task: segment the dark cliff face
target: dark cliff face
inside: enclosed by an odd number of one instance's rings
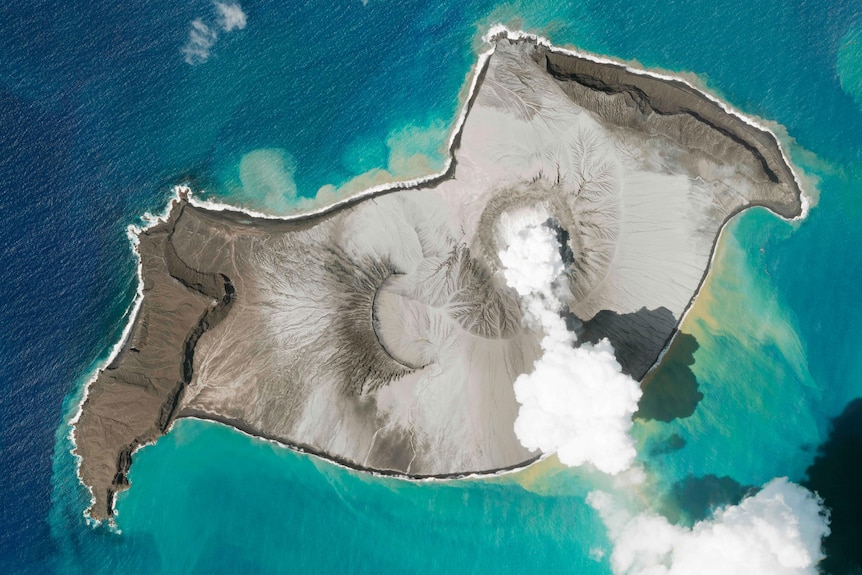
[[[620,65],[608,64],[599,65],[588,59],[544,49],[545,65],[549,73],[562,82],[572,82],[604,93],[621,95],[632,105],[640,109],[643,115],[678,116],[692,120],[691,124],[722,134],[746,150],[756,161],[769,181],[786,186],[786,193],[780,198],[765,200],[760,203],[784,217],[793,218],[802,214],[801,191],[791,168],[784,159],[779,144],[771,133],[746,123],[736,116],[728,113],[718,103],[681,81],[660,79],[651,76],[630,72]]]

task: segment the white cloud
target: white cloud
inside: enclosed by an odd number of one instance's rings
[[[200,19],[196,19],[192,21],[188,40],[182,51],[187,63],[193,65],[204,62],[208,59],[211,48],[217,38],[216,32],[209,27]]]
[[[648,513],[631,515],[616,505],[611,495],[603,492],[591,492],[586,501],[598,511],[609,530],[610,538],[614,546],[610,560],[615,575],[721,575],[750,574],[764,575],[817,574],[816,564],[822,559],[821,540],[829,534],[828,519],[821,499],[806,489],[790,482],[785,477],[771,480],[758,494],[746,498],[737,505],[718,510],[712,519],[700,521],[690,528],[670,524],[664,517]]]
[[[498,234],[505,249],[499,254],[506,282],[520,294],[527,324],[546,333],[541,343],[543,353],[531,373],[520,376],[514,384],[516,397],[521,406],[514,428],[519,441],[529,449],[557,453],[561,463],[574,466],[590,463],[603,472],[617,475],[611,483],[617,495],[645,481],[644,470],[632,466],[636,453],[629,431],[641,392],[637,383],[623,374],[607,339],[595,345],[583,344],[578,347],[560,315],[559,278],[563,268],[555,233],[546,224],[548,214],[542,208],[503,215]],[[615,575],[815,575],[822,556],[822,538],[829,534],[828,517],[820,497],[782,477],[769,482],[759,493],[717,511],[711,519],[698,522],[691,528],[672,524],[665,518],[650,512],[633,513],[616,503],[615,496],[599,491],[591,492],[586,501],[598,511],[608,529],[612,548],[609,562]],[[604,549],[592,548],[589,557],[601,562],[606,555]]]
[[[235,29],[244,29],[246,25],[246,16],[239,4],[233,3],[224,3],[216,1],[214,4],[219,16],[219,23],[224,31],[229,32]]]
[[[209,24],[199,17],[191,22],[188,40],[181,51],[186,62],[192,66],[206,62],[210,56],[210,52],[218,37],[215,23],[208,19]],[[232,30],[245,28],[247,22],[245,14],[238,3],[224,3],[216,1],[213,4],[216,10],[218,18],[218,25],[224,32],[231,32]]]
[[[521,295],[527,323],[544,331],[545,335],[541,343],[544,355],[535,363],[533,372],[519,376],[514,385],[516,398],[521,405],[515,424],[515,432],[520,442],[528,449],[557,454],[561,462],[572,467],[589,463],[605,473],[616,474],[629,468],[637,454],[629,432],[641,392],[638,383],[622,373],[610,343],[605,339],[595,345],[585,344],[575,347],[575,338],[559,314],[562,305],[555,291],[561,288],[555,284],[563,269],[555,232],[542,223],[548,219],[544,210],[536,209],[502,217],[500,231],[506,249],[499,253],[507,283]]]

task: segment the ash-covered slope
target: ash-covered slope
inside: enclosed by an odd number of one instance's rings
[[[512,427],[518,408],[511,385],[519,374],[532,370],[542,335],[522,326],[519,300],[502,279],[498,256],[501,221],[525,208],[542,207],[567,241],[568,317],[587,324],[590,338],[626,336],[622,362],[640,377],[667,344],[705,276],[719,231],[729,217],[748,206],[761,204],[788,218],[801,213],[800,190],[773,136],[732,114],[683,82],[660,79],[553,49],[530,40],[501,37],[480,64],[464,122],[452,143],[453,160],[444,175],[412,188],[395,188],[340,205],[323,214],[279,220],[256,218],[240,212],[206,210],[179,199],[167,220],[143,232],[140,238],[144,300],[123,351],[92,383],[75,431],[82,479],[94,493],[93,518],[109,517],[115,492],[124,488],[133,449],[162,435],[176,417],[195,416],[217,420],[361,468],[412,476],[446,476],[518,466],[535,457],[519,444]]]

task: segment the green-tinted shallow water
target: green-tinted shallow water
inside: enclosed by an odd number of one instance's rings
[[[688,474],[729,476],[746,485],[761,485],[775,476],[786,475],[799,480],[811,462],[812,451],[825,437],[822,396],[810,373],[805,349],[797,330],[796,319],[783,303],[766,266],[766,254],[759,249],[765,239],[791,235],[793,227],[764,210],[756,208],[733,222],[723,236],[711,276],[694,308],[681,327],[682,331],[693,336],[698,344],[692,369],[703,397],[692,415],[669,423],[654,422],[640,426],[639,431],[652,441],[675,434],[686,440],[686,447],[652,460],[669,479],[683,480]]]

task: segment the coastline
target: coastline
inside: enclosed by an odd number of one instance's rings
[[[401,180],[371,187],[354,195],[324,206],[295,214],[274,215],[211,200],[200,200],[189,194],[189,204],[206,210],[236,212],[256,219],[288,221],[303,221],[330,214],[364,200],[395,191],[431,185],[447,178],[455,168],[454,152],[458,147],[463,126],[470,108],[486,71],[488,61],[494,52],[497,40],[524,41],[533,42],[553,53],[577,57],[599,64],[619,67],[630,73],[649,77],[671,83],[680,83],[718,106],[725,112],[742,122],[766,134],[773,139],[789,169],[800,195],[801,209],[799,214],[788,218],[779,214],[766,205],[762,206],[786,221],[800,221],[805,219],[812,206],[811,198],[807,193],[778,135],[756,119],[738,110],[702,88],[696,86],[684,78],[631,66],[623,61],[570,48],[555,46],[547,38],[520,30],[514,31],[502,25],[494,25],[482,38],[485,43],[491,44],[490,48],[479,54],[465,103],[461,109],[449,137],[444,167],[440,172],[409,180]]]
[[[137,288],[135,298],[131,304],[126,325],[119,340],[112,348],[107,358],[97,367],[86,381],[74,415],[68,422],[68,437],[72,446],[70,452],[75,461],[75,470],[78,480],[90,494],[90,503],[83,513],[85,519],[98,525],[103,520],[93,518],[90,513],[96,502],[96,497],[81,475],[82,456],[77,453],[78,448],[75,433],[91,388],[101,373],[119,357],[133,332],[144,299],[143,265],[139,249],[139,235],[168,221],[171,213],[179,203],[186,201],[192,206],[215,212],[230,212],[263,220],[298,221],[310,220],[333,213],[367,199],[395,191],[432,184],[451,176],[455,168],[454,151],[460,142],[461,133],[469,110],[477,94],[489,60],[494,51],[494,45],[480,54],[473,72],[469,90],[450,135],[444,167],[440,172],[411,180],[393,182],[374,187],[329,205],[304,213],[286,216],[276,216],[226,204],[196,199],[188,186],[181,184],[173,186],[172,195],[159,215],[144,213],[141,217],[145,225],[130,224],[127,228],[127,233],[136,263]],[[118,513],[116,505],[112,505],[113,516],[105,520],[112,524]],[[135,447],[130,454],[130,458],[136,452],[150,443],[144,443]]]
[[[251,438],[267,442],[292,451],[298,453],[315,457],[344,469],[370,474],[376,477],[391,478],[417,482],[428,482],[495,477],[517,472],[530,466],[550,456],[542,453],[521,463],[495,469],[442,474],[407,474],[389,470],[376,469],[356,464],[345,459],[334,456],[306,445],[292,443],[254,431],[250,426],[227,417],[197,409],[186,409],[173,420],[171,427],[179,420],[186,419],[218,424],[228,427]]]
[[[444,167],[440,172],[419,178],[375,186],[357,194],[309,211],[285,216],[275,216],[207,200],[198,200],[187,186],[175,186],[173,195],[162,214],[157,216],[146,214],[142,217],[145,226],[130,225],[127,232],[137,261],[138,286],[121,338],[113,347],[108,357],[95,371],[85,384],[83,393],[74,415],[69,421],[69,431],[78,479],[91,492],[91,506],[83,514],[90,519],[89,512],[96,498],[81,477],[81,456],[76,453],[75,432],[91,387],[101,373],[119,357],[128,343],[143,303],[143,266],[138,248],[140,234],[161,223],[166,222],[176,205],[184,201],[195,207],[214,212],[227,212],[246,219],[293,222],[317,219],[350,207],[365,200],[396,191],[432,186],[453,176],[456,165],[455,153],[459,146],[464,123],[478,92],[498,40],[535,42],[551,52],[575,56],[600,64],[610,64],[623,67],[627,72],[647,76],[667,82],[680,82],[717,105],[740,121],[766,134],[773,139],[792,176],[799,193],[801,207],[797,215],[790,217],[783,216],[767,205],[761,205],[785,221],[798,221],[805,218],[811,207],[810,199],[775,133],[701,89],[680,78],[634,68],[614,60],[574,50],[555,47],[545,38],[522,32],[513,32],[502,26],[494,26],[484,38],[492,46],[479,55],[472,76],[469,92],[450,133]],[[222,423],[248,435],[269,441],[298,452],[312,454],[345,468],[366,472],[383,477],[393,477],[414,481],[427,481],[491,476],[520,470],[542,459],[543,454],[516,466],[481,472],[471,472],[433,476],[417,476],[369,469],[350,464],[318,451],[254,433],[242,428],[242,424],[204,412],[196,413],[178,414],[166,429],[167,433],[175,420],[181,418],[192,418]],[[727,225],[737,214],[760,204],[752,203],[729,214],[722,223],[713,243],[709,263],[694,294],[657,360],[649,369],[648,374],[659,366],[670,344],[699,294],[712,267],[718,246]],[[134,448],[132,455],[148,442]],[[117,514],[116,505],[112,505],[113,515]]]
[[[91,496],[90,506],[84,512],[85,519],[99,524],[101,520],[93,519],[89,514],[89,510],[97,501],[91,489],[84,481],[81,475],[81,464],[82,458],[77,452],[77,445],[75,437],[76,426],[82,415],[84,405],[87,399],[92,385],[96,380],[101,372],[113,363],[120,355],[128,343],[142,307],[144,298],[143,266],[139,250],[139,234],[155,226],[166,222],[176,203],[182,200],[183,195],[189,193],[189,188],[181,186],[174,186],[173,197],[169,199],[162,213],[158,215],[146,213],[140,217],[146,223],[142,226],[134,224],[128,225],[126,234],[130,242],[131,250],[136,262],[136,274],[137,282],[136,295],[126,314],[127,319],[119,340],[115,343],[107,357],[93,372],[86,381],[83,387],[83,392],[72,417],[68,422],[68,438],[72,446],[70,452],[75,461],[75,470],[78,480],[87,490]]]
[[[718,106],[725,112],[746,124],[769,135],[775,142],[785,163],[788,167],[800,194],[801,209],[798,215],[788,218],[776,213],[777,216],[789,221],[800,221],[805,219],[812,205],[811,198],[806,192],[801,180],[788,156],[780,139],[776,133],[756,119],[735,108],[712,94],[708,90],[694,85],[685,78],[632,66],[624,61],[579,50],[575,48],[554,46],[548,39],[538,35],[521,31],[513,31],[502,25],[495,25],[482,37],[484,42],[493,42],[498,39],[521,40],[533,41],[553,52],[585,59],[595,63],[617,66],[630,73],[650,77],[670,83],[680,83]]]

